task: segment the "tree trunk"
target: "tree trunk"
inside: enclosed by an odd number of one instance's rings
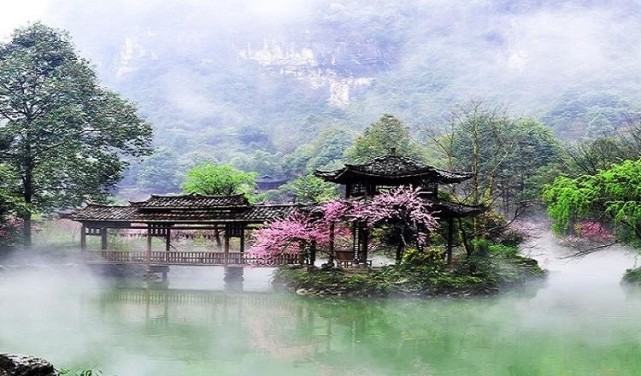
[[[31,248],[32,244],[31,229],[32,231],[32,214],[30,211],[26,211],[23,215],[22,217],[23,221],[23,244],[25,248]]]
[[[23,178],[24,197],[24,201],[26,205],[26,209],[22,215],[23,223],[23,244],[25,248],[31,248],[32,244],[32,217],[31,208],[33,193],[33,174],[31,168],[27,168],[27,169]]]

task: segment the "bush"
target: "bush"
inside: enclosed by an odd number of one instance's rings
[[[103,375],[101,371],[92,369],[61,369],[58,375],[61,376],[101,376]]]
[[[637,284],[641,284],[641,267],[633,269],[627,269],[623,277],[623,281],[628,283]]]
[[[0,252],[9,250],[15,247],[19,244],[21,237],[20,239],[22,224],[22,220],[19,219],[12,216],[10,216],[3,221],[0,225]]]

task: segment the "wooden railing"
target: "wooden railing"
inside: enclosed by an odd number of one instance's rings
[[[295,264],[301,264],[299,256],[295,255],[281,255],[269,260],[263,260],[251,254],[243,252],[211,252],[153,251],[149,253],[144,251],[119,251],[102,250],[98,251],[88,251],[83,253],[85,262],[92,264],[138,264],[161,265],[189,265],[234,266],[271,267]]]

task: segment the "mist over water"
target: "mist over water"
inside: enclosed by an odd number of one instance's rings
[[[435,299],[345,300],[309,299],[271,292],[268,269],[247,269],[241,292],[224,285],[222,268],[172,268],[167,289],[153,289],[100,278],[83,267],[66,264],[51,266],[35,263],[21,270],[10,268],[0,273],[0,351],[27,353],[47,358],[59,367],[94,367],[109,375],[441,375],[636,375],[641,367],[641,323],[637,316],[641,309],[641,291],[623,288],[619,282],[625,269],[635,266],[636,254],[622,249],[612,249],[577,259],[560,259],[571,251],[560,247],[551,236],[543,234],[525,249],[550,271],[547,280],[501,296],[473,299]]]

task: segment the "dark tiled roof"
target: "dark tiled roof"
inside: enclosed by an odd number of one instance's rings
[[[283,218],[294,212],[299,206],[295,205],[254,205],[250,210],[243,213],[241,218],[249,222],[255,222],[259,221],[262,222],[271,220],[279,218]]]
[[[431,207],[438,212],[435,217],[444,218],[457,218],[471,216],[484,212],[486,208],[482,206],[472,205],[468,205],[446,201],[437,200],[432,202],[433,206]]]
[[[437,169],[407,157],[392,155],[376,158],[365,164],[356,165],[354,164],[347,164],[341,169],[333,171],[316,171],[314,175],[325,180],[341,184],[363,182],[369,181],[374,183],[381,182],[388,184],[395,182],[402,184],[411,181],[415,182],[447,184],[460,182],[472,177],[472,173],[460,173]]]
[[[248,207],[249,203],[244,195],[224,196],[210,196],[193,194],[187,195],[152,195],[149,199],[139,202],[132,202],[131,205],[141,207],[148,209],[161,208],[202,208],[225,207]]]
[[[70,215],[70,218],[77,221],[128,221],[137,215],[138,208],[131,206],[113,206],[94,204],[88,204],[86,207]]]
[[[394,176],[413,175],[427,173],[433,170],[433,168],[407,157],[399,156],[389,155],[387,156],[375,158],[368,163],[359,165],[346,164],[346,168],[349,169],[367,174],[374,175]]]
[[[128,206],[113,206],[94,204],[90,204],[70,216],[71,219],[82,222],[134,222],[143,223],[158,222],[181,223],[198,223],[207,224],[233,222],[248,223],[260,223],[286,216],[295,210],[298,205],[250,205],[244,196],[231,196],[227,197],[190,195],[188,196],[153,196],[146,201],[132,203]]]

